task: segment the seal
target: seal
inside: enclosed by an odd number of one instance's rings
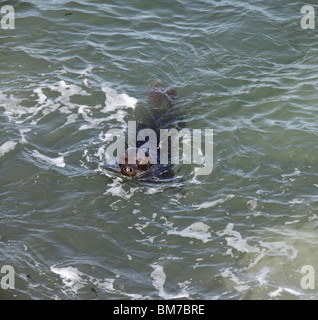
[[[124,164],[121,164],[121,173],[128,176],[134,176],[139,172],[141,172],[148,171],[152,165],[148,154],[143,151],[142,149],[134,148],[128,148],[125,153],[125,160],[120,162],[124,162]],[[135,163],[129,163],[128,160],[128,156],[130,152],[132,153],[135,158]]]
[[[161,81],[158,80],[153,83],[149,84],[146,94],[147,100],[148,102],[146,107],[140,106],[136,111],[137,119],[139,114],[138,124],[136,129],[137,134],[144,129],[152,129],[158,137],[160,134],[160,129],[175,127],[174,123],[175,119],[172,115],[173,106],[175,105],[176,95],[176,90],[170,87],[166,88],[162,85]],[[130,177],[137,176],[148,173],[153,176],[158,176],[165,177],[173,175],[172,164],[160,164],[160,152],[156,152],[160,147],[157,139],[155,144],[148,144],[147,149],[143,149],[141,141],[136,141],[136,147],[130,147],[126,149],[124,157],[120,162],[120,169],[122,174]],[[153,159],[150,155],[155,154],[150,151],[154,151],[157,155],[157,159]],[[133,158],[134,161],[127,161]],[[167,157],[170,158],[170,152]],[[147,141],[150,141],[149,136]]]

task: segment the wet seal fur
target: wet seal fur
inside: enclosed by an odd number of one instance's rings
[[[141,115],[137,127],[137,135],[140,130],[148,128],[154,130],[158,137],[160,133],[160,129],[177,127],[173,124],[174,120],[172,109],[175,104],[176,94],[176,90],[170,87],[168,88],[163,87],[162,82],[158,80],[153,83],[149,84],[146,95],[149,105],[147,108],[140,110]],[[137,176],[149,173],[152,176],[169,177],[173,176],[172,164],[166,164],[164,165],[160,164],[160,152],[157,153],[157,164],[151,163],[148,150],[143,150],[141,147],[145,142],[136,141],[136,148],[127,148],[125,152],[124,159],[122,159],[120,166],[121,173],[126,176],[131,177]],[[128,154],[131,152],[134,156],[136,161],[133,163],[128,163]],[[161,147],[158,144],[152,147],[158,149]]]

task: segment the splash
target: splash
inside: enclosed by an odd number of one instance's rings
[[[209,231],[210,227],[207,225],[201,222],[197,222],[192,224],[186,228],[180,231],[177,231],[176,228],[167,232],[168,235],[178,235],[182,237],[193,238],[199,240],[200,240],[204,243],[205,243],[211,240],[211,234]]]
[[[182,290],[179,294],[175,295],[167,294],[164,288],[164,285],[166,281],[166,275],[164,271],[163,266],[154,264],[150,266],[155,270],[151,273],[151,276],[153,280],[153,285],[158,292],[158,294],[161,298],[166,299],[175,299],[188,298],[189,296],[190,295]],[[183,289],[187,288],[184,285]]]
[[[65,294],[70,294],[75,297],[81,289],[86,287],[92,283],[96,288],[105,292],[116,294],[123,295],[132,299],[140,299],[143,297],[138,294],[132,294],[123,292],[114,288],[114,283],[115,279],[100,279],[86,274],[80,271],[76,268],[71,266],[59,268],[53,265],[50,269],[54,273],[60,276],[63,283],[63,288],[60,290]]]
[[[6,153],[10,153],[9,152],[14,150],[17,144],[17,143],[12,141],[8,141],[6,142],[0,146],[0,157],[4,156]]]

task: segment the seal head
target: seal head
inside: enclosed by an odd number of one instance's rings
[[[131,176],[129,177],[134,176],[138,173],[149,170],[151,165],[151,161],[150,161],[148,153],[139,148],[128,148],[125,153],[124,158],[120,158],[120,166],[122,175]]]

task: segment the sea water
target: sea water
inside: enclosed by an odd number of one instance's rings
[[[145,1],[28,0],[30,1],[5,1],[15,9],[15,28],[0,29],[0,266],[11,265],[15,272],[15,289],[0,289],[0,299],[298,299],[317,298],[317,291],[302,286],[302,266],[309,265],[318,270],[317,244],[318,206],[317,90],[318,30],[301,28],[301,4],[297,1],[223,1],[209,0]],[[209,175],[195,175],[193,165],[176,165],[174,178],[166,181],[133,180],[122,176],[117,167],[105,164],[108,130],[115,128],[125,131],[137,104],[148,105],[145,96],[147,84],[157,79],[176,88],[178,105],[184,114],[185,126],[191,129],[213,129],[214,167]]]

